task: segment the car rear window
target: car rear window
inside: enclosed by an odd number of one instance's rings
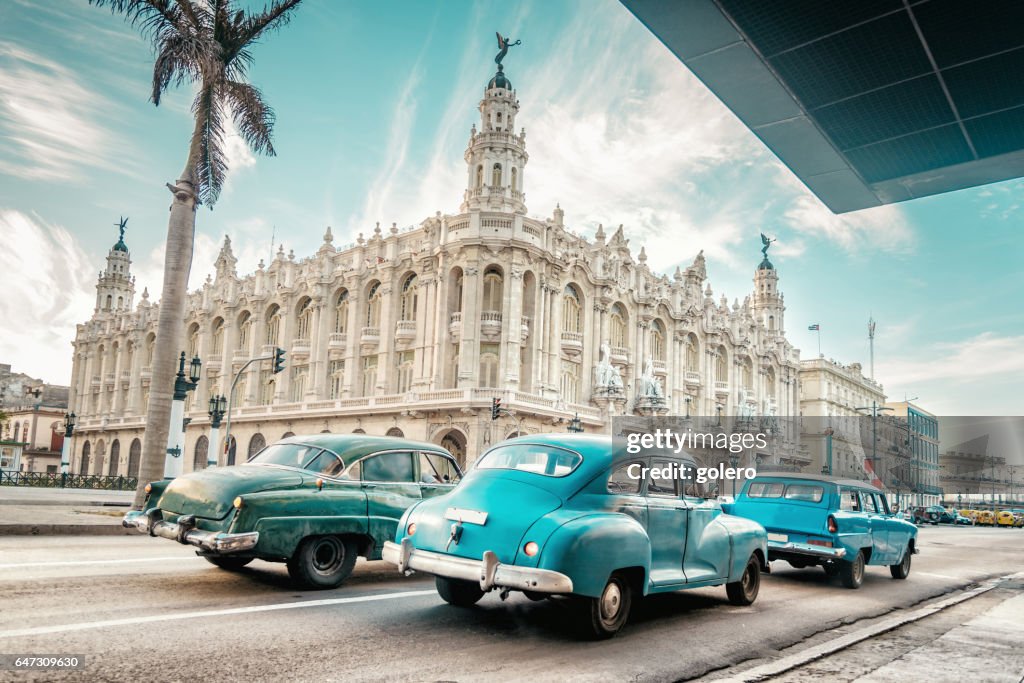
[[[500,446],[488,452],[476,465],[476,469],[507,469],[523,471],[551,477],[564,477],[574,471],[584,459],[579,454],[553,446],[533,444],[512,444],[504,446]]]
[[[785,488],[785,484],[781,482],[754,482],[749,485],[747,496],[753,498],[782,498]]]
[[[821,501],[824,493],[823,487],[814,485],[800,484],[790,484],[786,487],[785,496],[786,499],[797,500],[817,503]]]

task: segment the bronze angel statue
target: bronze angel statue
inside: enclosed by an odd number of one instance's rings
[[[502,61],[506,55],[510,47],[520,45],[522,40],[517,40],[514,42],[510,42],[508,38],[502,36],[500,32],[496,32],[498,42],[499,52],[496,56],[495,59],[496,64],[501,65]]]
[[[777,241],[777,239],[770,239],[763,233],[760,234],[763,246],[761,250],[763,254],[764,258],[767,258],[767,251],[770,246],[772,242]]]
[[[123,242],[127,221],[128,223],[128,218],[122,216],[117,224],[119,228],[120,234],[120,238]]]

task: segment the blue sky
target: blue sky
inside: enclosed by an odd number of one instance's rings
[[[409,226],[438,211],[457,213],[465,178],[462,154],[483,87],[494,71],[495,29],[523,42],[506,57],[506,72],[518,91],[530,158],[523,177],[530,215],[547,216],[559,201],[573,230],[591,237],[598,225],[623,226],[635,249],[646,244],[650,266],[668,273],[704,248],[714,294],[743,300],[758,262],[761,230],[779,239],[771,251],[786,296],[788,336],[807,358],[816,354],[816,339],[806,326],[820,322],[824,355],[868,366],[866,330],[869,314],[877,320],[876,375],[893,399],[918,396],[921,406],[941,414],[1024,414],[1024,281],[1020,235],[1024,182],[1018,180],[840,216],[833,215],[619,3],[610,0],[521,2],[335,2],[307,0],[289,26],[257,47],[251,77],[277,112],[276,158],[255,158],[233,137],[229,184],[214,210],[200,209],[192,284],[203,282],[225,233],[232,236],[243,273],[271,254],[271,234],[300,257],[315,251],[328,224],[343,245],[375,224]],[[171,92],[158,109],[148,102],[152,57],[149,46],[117,17],[76,0],[43,3],[9,0],[0,4],[0,263],[6,282],[0,302],[0,361],[56,384],[69,381],[74,324],[92,315],[95,277],[116,237],[115,221],[125,214],[138,287],[158,291],[169,197],[164,186],[181,170],[190,129],[188,89]]]

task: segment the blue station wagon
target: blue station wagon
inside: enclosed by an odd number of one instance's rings
[[[749,606],[757,597],[761,570],[767,568],[765,529],[755,522],[723,513],[718,501],[706,499],[693,480],[679,475],[696,464],[688,456],[629,455],[625,443],[608,436],[561,434],[521,437],[491,447],[450,494],[415,504],[401,519],[395,541],[384,545],[383,558],[407,574],[416,571],[434,575],[438,594],[451,605],[471,606],[490,590],[500,590],[502,599],[515,589],[535,600],[554,595],[575,596],[586,606],[588,633],[597,638],[612,637],[626,622],[633,597],[699,587],[725,585],[731,603]]]
[[[768,531],[768,561],[784,560],[797,569],[820,564],[829,576],[839,575],[845,587],[857,588],[862,584],[865,565],[886,565],[894,579],[905,579],[909,575],[912,555],[917,553],[917,527],[890,510],[884,492],[865,482],[819,475],[786,473],[760,475],[745,483],[737,499],[726,508],[734,514],[757,521]]]

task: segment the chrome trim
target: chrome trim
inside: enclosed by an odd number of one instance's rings
[[[452,507],[448,507],[445,513],[445,519],[462,523],[469,523],[477,525],[485,525],[488,517],[488,513],[475,510]]]
[[[383,545],[382,560],[397,566],[400,572],[407,573],[414,571],[479,583],[482,589],[486,591],[496,587],[542,593],[567,594],[573,591],[572,580],[564,574],[550,570],[503,564],[492,551],[485,551],[482,561],[464,558],[413,548],[410,537],[405,537],[400,544],[388,541]]]
[[[214,554],[229,554],[251,550],[259,541],[259,532],[229,534],[220,532],[204,531],[192,528],[183,528],[179,524],[160,520],[151,521],[151,517],[147,512],[133,511],[126,514],[121,522],[125,528],[135,528],[141,532],[195,546]]]
[[[844,557],[846,553],[845,548],[831,548],[803,543],[799,543],[790,541],[785,543],[768,541],[767,546],[770,555],[772,551],[777,551],[788,554],[807,556],[822,559],[840,559]]]

